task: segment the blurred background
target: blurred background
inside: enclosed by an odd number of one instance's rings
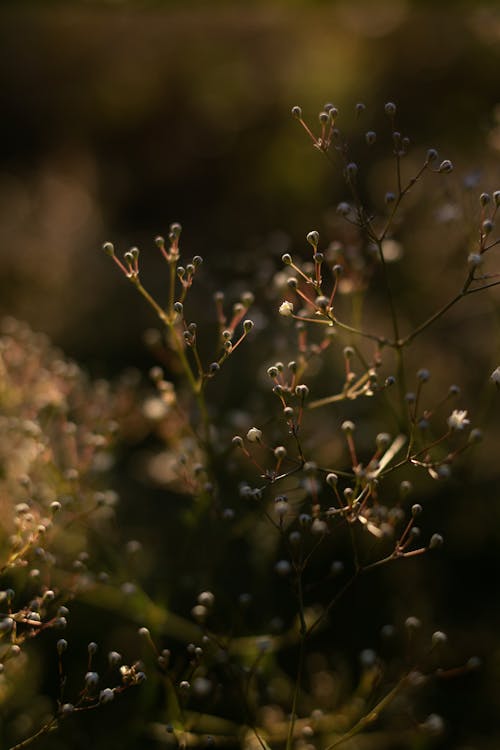
[[[272,356],[265,327],[274,299],[268,293],[284,252],[307,253],[304,236],[317,228],[326,244],[345,237],[334,208],[346,196],[340,173],[315,151],[289,111],[297,103],[315,131],[318,111],[330,100],[340,109],[339,127],[351,135],[353,157],[363,166],[362,183],[368,202],[379,209],[394,184],[385,101],[398,103],[397,125],[411,140],[409,175],[431,146],[456,166],[446,183],[414,191],[397,239],[404,251],[394,276],[404,326],[418,323],[458,290],[478,226],[480,192],[500,189],[500,11],[497,3],[335,0],[275,2],[3,2],[0,17],[0,316],[16,316],[44,333],[94,375],[113,377],[131,364],[144,372],[155,362],[142,337],[155,319],[99,248],[108,239],[121,251],[140,246],[144,283],[161,298],[164,268],[153,240],[174,221],[183,224],[182,249],[184,256],[204,256],[199,315],[212,292],[222,287],[235,295],[250,286],[262,303],[260,334],[266,355]],[[486,379],[500,362],[500,293],[494,291],[465,301],[425,339],[425,360],[415,359],[415,366],[430,367],[446,388],[449,370],[467,393],[480,405],[472,417],[483,424],[488,440],[444,490],[434,484],[428,493],[434,507],[428,523],[445,532],[448,544],[443,559],[420,564],[387,585],[393,611],[407,613],[412,605],[453,636],[457,655],[479,654],[486,666],[477,683],[452,682],[440,708],[450,726],[446,746],[467,750],[497,747],[500,661],[498,587],[500,536],[498,481],[499,401]],[[375,150],[368,155],[362,134],[370,128],[381,134]],[[376,287],[369,301],[376,320],[380,298]],[[353,114],[358,100],[367,106],[361,120]],[[126,526],[138,522],[132,511]]]

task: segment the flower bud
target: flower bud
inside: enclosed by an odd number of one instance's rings
[[[440,173],[442,173],[447,174],[452,172],[453,170],[453,165],[451,161],[449,160],[443,160],[439,166],[438,171]]]
[[[302,112],[301,107],[296,105],[292,108],[291,113],[293,117],[297,119],[301,119],[302,117]]]
[[[441,534],[436,533],[432,535],[432,536],[429,543],[429,550],[432,550],[437,549],[443,545],[444,541],[444,540]]]
[[[316,231],[311,231],[306,235],[307,242],[316,248],[318,246],[319,240],[319,233]]]

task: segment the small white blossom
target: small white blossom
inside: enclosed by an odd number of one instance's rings
[[[500,387],[500,366],[499,366],[491,373],[490,380],[494,383],[495,383],[497,387]]]
[[[467,417],[467,410],[454,410],[450,416],[447,421],[450,429],[458,431],[462,430],[470,424],[470,420]]]
[[[289,302],[290,301],[286,301],[281,304],[279,309],[279,313],[284,316],[291,316],[293,312],[293,303]]]
[[[255,427],[251,427],[248,431],[246,436],[249,442],[260,442],[262,435],[262,431]]]

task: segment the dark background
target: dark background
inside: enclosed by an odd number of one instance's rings
[[[500,14],[494,3],[393,2],[161,3],[30,2],[3,3],[0,18],[0,314],[18,316],[49,335],[68,354],[96,375],[113,376],[131,364],[145,372],[154,361],[143,343],[142,332],[156,321],[100,250],[103,241],[112,240],[120,251],[134,245],[141,246],[145,282],[161,296],[163,267],[152,240],[175,220],[184,226],[182,245],[185,255],[202,254],[206,263],[200,285],[207,298],[217,287],[236,292],[249,286],[262,294],[263,321],[271,301],[264,294],[285,250],[304,253],[304,235],[314,227],[329,243],[339,231],[333,208],[346,194],[340,178],[311,146],[289,112],[298,103],[312,124],[325,101],[333,101],[342,112],[342,128],[354,130],[353,148],[362,163],[362,131],[387,129],[384,101],[396,101],[400,128],[410,135],[418,161],[431,145],[456,165],[447,187],[436,188],[435,198],[421,190],[422,206],[409,209],[400,237],[407,253],[395,272],[404,323],[419,321],[435,308],[434,301],[454,293],[469,246],[479,192],[499,188],[500,116],[499,112]],[[415,366],[431,366],[444,384],[450,370],[476,404],[474,419],[484,423],[487,440],[445,489],[428,489],[433,508],[430,523],[447,534],[446,554],[387,583],[395,611],[408,613],[413,606],[453,637],[457,656],[479,654],[486,666],[477,684],[453,683],[441,709],[451,726],[450,748],[497,748],[500,655],[497,636],[499,621],[498,399],[487,383],[488,374],[500,363],[499,293],[495,291],[462,306],[425,341],[424,355],[416,355]],[[365,192],[377,206],[392,184],[382,147],[363,176]],[[464,207],[464,223],[435,226],[436,203]],[[368,106],[362,124],[356,123],[353,112],[357,100]],[[380,302],[375,288],[371,304]]]

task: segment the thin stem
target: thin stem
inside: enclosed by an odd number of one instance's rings
[[[26,747],[27,747],[33,742],[40,737],[46,734],[58,726],[58,720],[56,717],[52,717],[35,733],[29,737],[17,744],[11,747],[10,750],[21,750]]]

